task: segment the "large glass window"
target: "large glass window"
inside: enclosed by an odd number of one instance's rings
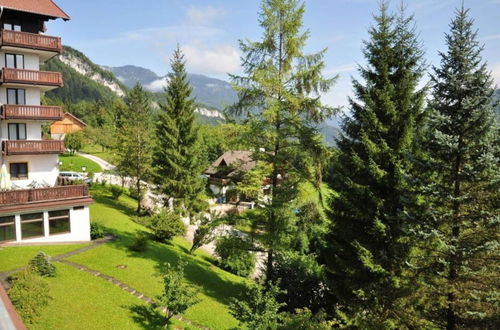
[[[59,210],[57,211],[49,211],[49,235],[51,235],[71,232],[70,223],[70,210]]]
[[[27,179],[28,177],[28,164],[26,163],[11,163],[9,167],[10,167],[10,175],[12,179]]]
[[[13,21],[8,21],[4,23],[3,27],[5,30],[20,31],[22,30],[20,21],[16,20],[11,20]]]
[[[10,123],[9,122],[8,127],[9,140],[26,140],[26,124],[22,123]]]
[[[11,68],[24,69],[24,55],[14,54],[5,54],[5,60],[6,66],[7,68]]]
[[[43,213],[32,213],[30,214],[25,214],[21,215],[21,227],[22,239],[44,236]]]
[[[0,242],[4,242],[9,241],[16,240],[15,225],[15,216],[11,215],[13,216],[8,216],[0,217]]]
[[[18,89],[8,88],[7,91],[7,104],[19,104],[23,105],[26,104],[26,96],[25,89]]]

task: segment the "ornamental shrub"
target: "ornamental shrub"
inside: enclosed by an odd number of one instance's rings
[[[99,224],[94,222],[91,222],[90,227],[90,231],[91,239],[93,240],[104,237],[106,234],[105,228]]]
[[[43,252],[39,252],[29,263],[30,266],[34,272],[43,277],[55,277],[56,275],[56,269],[54,265],[50,262],[50,258],[47,254]]]
[[[182,221],[179,215],[173,212],[163,210],[159,213],[155,214],[150,217],[149,226],[153,233],[154,238],[158,241],[163,242],[167,242],[171,240],[174,236],[178,236],[186,234],[186,226]]]
[[[117,200],[123,194],[123,190],[120,186],[112,185],[111,184],[110,189],[112,199]]]
[[[256,261],[255,255],[250,251],[252,244],[243,238],[235,236],[228,236],[226,237],[222,237],[217,240],[215,252],[218,257],[220,257],[219,263],[222,268],[230,272],[240,276],[246,277],[250,275],[254,269]]]
[[[142,231],[138,232],[134,238],[132,244],[128,248],[132,251],[139,252],[143,252],[147,250],[150,237],[149,238],[149,233]]]

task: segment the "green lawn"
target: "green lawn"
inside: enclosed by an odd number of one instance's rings
[[[162,289],[161,276],[163,266],[166,262],[175,263],[182,257],[188,262],[186,269],[186,281],[198,287],[200,291],[199,297],[202,301],[189,309],[184,316],[196,322],[214,329],[227,329],[237,327],[237,322],[229,313],[228,308],[229,298],[236,296],[241,291],[244,279],[224,271],[213,265],[213,258],[199,250],[194,256],[187,254],[190,244],[182,238],[175,238],[171,245],[152,242],[148,250],[143,253],[130,252],[128,248],[136,232],[146,229],[140,225],[132,222],[129,216],[133,214],[135,202],[127,196],[122,196],[117,203],[108,198],[108,194],[102,186],[95,185],[92,190],[96,203],[91,206],[91,218],[109,229],[118,238],[115,242],[106,244],[90,251],[74,256],[69,259],[112,276],[126,283],[153,298],[160,294]],[[118,265],[125,265],[126,269],[117,268]]]
[[[59,160],[62,161],[62,165],[60,167],[60,171],[67,171],[82,172],[82,166],[86,166],[86,173],[91,172],[95,173],[102,172],[101,166],[93,161],[84,157],[77,155],[64,154],[59,156]]]
[[[103,159],[108,162],[112,164],[113,164],[113,155],[111,151],[107,150],[103,151],[101,147],[96,145],[94,145],[88,144],[90,145],[85,145],[83,149],[80,151],[82,152],[96,156]]]

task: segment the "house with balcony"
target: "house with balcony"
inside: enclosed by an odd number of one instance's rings
[[[69,16],[51,0],[0,0],[0,137],[1,141],[0,166],[0,244],[53,242],[86,241],[90,239],[89,205],[92,201],[85,185],[58,186],[58,155],[64,152],[63,140],[43,140],[42,135],[42,126],[63,119],[64,113],[61,107],[41,105],[41,95],[47,91],[63,86],[62,73],[41,71],[39,66],[49,59],[61,53],[62,46],[60,37],[46,35],[46,23],[51,20],[60,19],[69,20]]]

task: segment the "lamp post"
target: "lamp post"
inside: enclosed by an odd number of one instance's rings
[[[82,166],[81,169],[83,173],[85,173],[87,168],[85,167],[87,166]]]

